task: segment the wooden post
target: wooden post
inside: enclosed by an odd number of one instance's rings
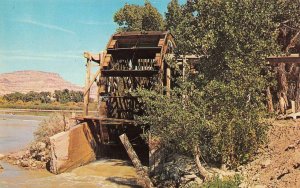
[[[91,66],[91,60],[87,59],[86,66],[86,73],[85,88],[87,88],[90,82],[90,78]],[[88,107],[89,103],[90,89],[84,94],[84,110],[83,114],[84,116],[88,116]]]
[[[300,109],[300,74],[299,72],[298,76],[296,84],[297,84],[296,86],[296,90],[295,94],[296,92],[295,103],[295,112],[298,112]]]
[[[267,102],[268,110],[270,113],[274,112],[273,102],[271,93],[270,88],[268,85],[266,92],[267,96]]]
[[[119,136],[119,137],[129,156],[133,164],[137,171],[137,173],[140,179],[138,182],[139,185],[145,188],[149,188],[154,187],[148,175],[148,170],[143,167],[138,157],[129,141],[128,136],[127,138],[126,134],[123,134]]]
[[[295,101],[291,101],[292,113],[295,113],[296,111]]]
[[[284,97],[283,98],[286,104],[288,102],[287,97],[288,83],[285,70],[285,63],[280,63],[279,62],[277,71],[279,88],[278,95],[280,100],[280,97]],[[281,108],[283,108],[282,106]]]
[[[183,80],[185,80],[185,67],[187,63],[187,60],[185,56],[183,56],[183,67],[182,72]]]
[[[166,72],[166,95],[169,96],[170,96],[171,84],[171,70],[169,66],[170,65],[167,65]]]

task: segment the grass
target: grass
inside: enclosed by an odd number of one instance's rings
[[[56,102],[48,103],[42,103],[37,101],[31,102],[19,102],[21,101],[13,102],[6,102],[8,101],[2,102],[0,100],[0,108],[5,109],[25,109],[44,110],[83,110],[83,103],[81,102],[77,103],[73,102],[63,103]],[[89,110],[96,110],[97,104],[95,103],[90,103],[89,108]]]
[[[0,108],[20,109],[29,109],[48,110],[82,110],[83,104],[81,103],[64,103],[66,104],[58,103],[38,103],[33,102],[19,103],[6,102],[4,103],[0,103]]]
[[[211,180],[201,186],[201,188],[238,188],[240,183],[241,183],[241,177],[239,175],[235,175],[234,177],[230,179],[226,179],[222,180],[218,177],[215,177]]]

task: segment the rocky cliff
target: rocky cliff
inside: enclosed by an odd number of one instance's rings
[[[53,92],[56,90],[60,90],[67,89],[77,91],[83,91],[83,87],[78,86],[74,84],[63,79],[59,74],[55,73],[46,72],[38,71],[33,71],[27,70],[29,71],[18,71],[10,73],[6,73],[0,74],[0,95],[4,95],[10,93],[17,92],[26,93],[30,91],[40,92],[42,91],[46,91]]]

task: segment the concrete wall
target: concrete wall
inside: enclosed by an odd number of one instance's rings
[[[69,131],[59,133],[51,137],[50,136],[51,150],[51,163],[50,172],[57,174],[68,171],[72,169],[86,164],[92,161],[96,160],[96,156],[97,144],[87,123],[82,123],[72,127]]]

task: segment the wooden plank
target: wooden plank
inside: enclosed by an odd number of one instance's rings
[[[128,155],[137,171],[137,173],[139,177],[140,180],[138,182],[139,185],[145,188],[149,188],[154,187],[148,175],[148,169],[143,167],[143,166],[140,161],[129,140],[125,133],[119,136],[119,137],[123,145],[126,150]]]
[[[72,127],[69,131],[61,132],[50,137],[51,149],[51,165],[50,169],[52,173],[59,174],[89,163],[96,160],[96,155],[95,150],[96,152],[98,146],[96,141],[92,133],[92,132],[87,123],[82,123]]]
[[[300,63],[300,58],[299,54],[292,54],[288,56],[271,56],[267,58],[267,61],[270,61],[268,62],[272,64],[283,63]]]
[[[158,70],[102,70],[101,73],[103,77],[151,77],[155,75],[156,74],[158,74]]]
[[[115,47],[117,40],[111,40],[110,44],[109,44],[108,48],[111,49],[115,48]]]
[[[76,117],[75,118],[75,119],[80,121],[89,120],[98,120],[102,122],[114,122],[123,123],[134,124],[138,122],[135,120],[122,119],[114,118],[101,117],[91,116],[78,116]]]

